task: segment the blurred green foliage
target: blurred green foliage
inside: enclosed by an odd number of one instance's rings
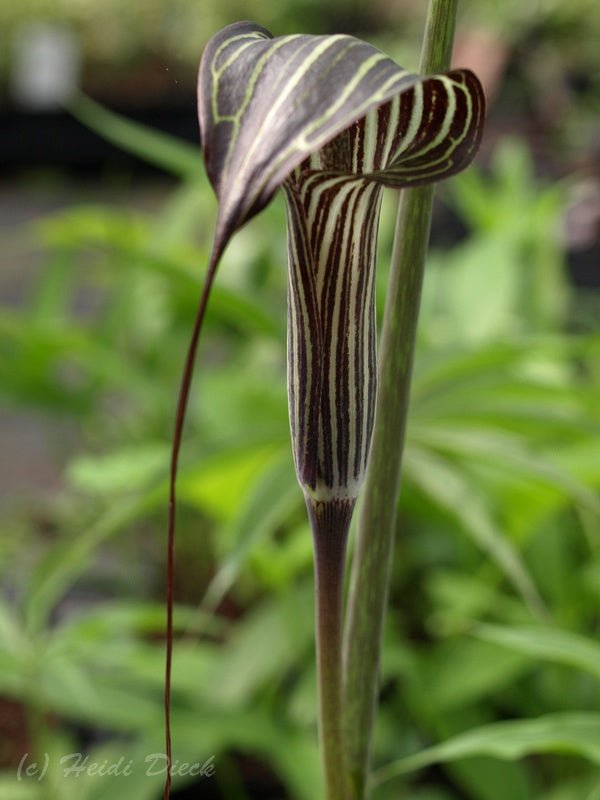
[[[573,302],[557,236],[565,186],[546,186],[534,177],[526,146],[514,141],[498,145],[488,175],[472,169],[440,189],[441,201],[455,211],[470,233],[454,247],[431,252],[424,295],[394,573],[383,660],[381,713],[377,732],[374,800],[594,800],[600,787],[598,602],[600,597],[600,462],[597,456],[600,333],[569,333]],[[194,148],[131,126],[83,99],[73,110],[109,138],[172,172],[179,180],[156,213],[140,213],[125,207],[78,206],[47,216],[35,229],[47,263],[24,308],[0,310],[0,383],[5,402],[77,421],[83,443],[66,468],[64,493],[46,510],[48,533],[18,507],[4,525],[19,541],[0,552],[5,591],[0,609],[0,691],[26,708],[31,759],[50,754],[45,781],[19,781],[13,769],[0,776],[0,795],[6,800],[158,798],[164,777],[146,775],[144,758],[162,751],[164,537],[168,454],[176,389],[208,253],[215,203]],[[311,800],[319,796],[313,645],[311,540],[291,462],[285,393],[285,237],[283,208],[276,202],[233,239],[212,298],[186,430],[179,491],[181,510],[177,545],[177,630],[173,682],[174,751],[178,759],[202,763],[214,754],[219,795],[232,800],[254,797],[247,758],[283,784],[277,797]],[[85,746],[91,762],[134,760],[133,775],[64,777],[59,758]],[[393,225],[393,197],[388,197],[382,222],[379,297],[381,306]],[[83,314],[79,299],[92,293],[95,303]]]
[[[129,73],[139,65],[157,60],[171,71],[180,72],[179,79],[194,80],[199,54],[214,31],[242,19],[255,20],[278,35],[295,32],[368,34],[379,39],[385,50],[407,68],[416,68],[420,35],[423,19],[423,6],[416,0],[398,0],[392,4],[384,0],[331,0],[326,4],[313,0],[297,0],[283,5],[259,0],[133,0],[124,5],[120,0],[104,0],[101,4],[90,0],[24,0],[19,3],[0,4],[0,76],[8,70],[14,39],[26,24],[42,21],[67,26],[74,31],[81,45],[84,62],[89,68],[114,77],[116,83],[123,82],[125,67]],[[459,11],[459,30],[491,31],[500,40],[526,58],[529,78],[541,91],[553,92],[575,73],[595,86],[598,104],[597,44],[600,33],[600,14],[595,0],[572,0],[568,4],[557,0],[537,0],[529,3],[507,0],[499,9],[495,0],[461,0]],[[134,103],[141,84],[137,81],[131,85],[130,98]],[[170,92],[176,88],[171,82]]]

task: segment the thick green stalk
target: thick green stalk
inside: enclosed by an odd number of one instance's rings
[[[319,502],[308,500],[307,505],[314,541],[316,596],[316,634],[319,704],[319,731],[326,786],[326,800],[348,800],[350,795],[347,779],[348,772],[345,760],[345,744],[343,734],[342,648],[343,594],[345,557],[347,538],[354,502],[349,500]]]
[[[364,800],[368,789],[371,743],[378,697],[380,653],[396,522],[401,465],[409,403],[410,382],[426,253],[429,235],[433,187],[403,189],[399,207],[381,340],[378,398],[370,463],[364,488],[353,561],[344,652],[345,690],[345,731],[348,762],[354,800]],[[452,48],[457,0],[430,0],[420,68],[424,74],[448,69]]]

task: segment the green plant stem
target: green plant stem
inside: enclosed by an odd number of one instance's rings
[[[314,541],[316,597],[316,638],[319,705],[319,731],[325,778],[327,800],[349,800],[343,724],[342,639],[344,570],[346,546],[354,502],[348,500],[317,502],[308,500],[307,505]]]
[[[381,339],[379,385],[375,427],[369,468],[364,489],[353,562],[344,653],[345,693],[344,717],[347,752],[353,796],[357,800],[367,797],[371,745],[378,695],[380,652],[396,523],[402,454],[405,436],[413,358],[426,253],[429,235],[433,187],[403,190],[399,206]],[[421,58],[421,72],[429,73],[448,69],[453,39],[457,0],[430,0]]]

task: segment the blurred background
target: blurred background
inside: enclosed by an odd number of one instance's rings
[[[426,6],[416,0],[294,0],[284,5],[256,0],[103,0],[24,0],[0,5],[0,795],[3,800],[151,800],[162,796],[163,773],[144,759],[163,750],[162,705],[167,463],[177,389],[211,240],[216,203],[204,175],[197,135],[194,80],[203,45],[219,28],[240,19],[253,19],[274,32],[353,33],[371,41],[408,68],[416,69]],[[600,732],[599,696],[600,556],[598,435],[600,431],[600,10],[595,0],[462,1],[454,61],[481,76],[489,102],[487,130],[477,164],[438,189],[424,296],[384,656],[375,764],[379,766],[481,725],[539,717],[541,732],[499,759],[476,738],[458,760],[442,754],[427,768],[407,772],[375,788],[373,800],[599,800],[600,750],[581,726]],[[285,216],[280,198],[232,241],[212,299],[187,422],[180,478],[173,711],[175,757],[206,767],[204,776],[176,772],[173,798],[312,800],[319,795],[313,640],[311,539],[291,463],[285,393]],[[396,198],[390,192],[383,209],[377,303],[383,306]],[[112,773],[87,768],[64,775],[78,752]],[[561,712],[569,712],[575,728],[563,727]]]

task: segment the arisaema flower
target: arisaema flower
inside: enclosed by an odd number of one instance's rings
[[[374,282],[378,221],[383,187],[417,186],[446,178],[468,166],[478,147],[483,127],[484,99],[478,79],[467,69],[426,77],[408,73],[371,45],[346,35],[327,36],[293,35],[273,38],[267,30],[247,21],[226,27],[207,44],[200,66],[198,103],[202,146],[207,170],[219,202],[212,271],[232,234],[267,204],[280,186],[284,189],[288,213],[288,397],[296,473],[311,508],[333,503],[348,508],[354,504],[368,461],[376,392],[376,334],[374,308]]]
[[[201,141],[207,172],[219,202],[214,247],[193,335],[180,397],[171,471],[171,560],[174,519],[174,483],[182,425],[196,346],[211,286],[221,256],[233,233],[267,205],[280,187],[287,201],[288,249],[288,398],[296,474],[306,499],[316,547],[319,642],[330,642],[319,654],[323,749],[339,747],[341,581],[347,530],[368,461],[374,418],[377,379],[374,286],[378,221],[383,188],[417,186],[442,180],[467,167],[477,151],[483,129],[484,99],[478,79],[466,69],[425,77],[408,73],[375,48],[351,36],[293,35],[273,38],[267,30],[247,21],[224,28],[206,46],[199,69],[198,96]],[[340,761],[340,752],[329,759],[328,785],[341,784],[334,772]]]

